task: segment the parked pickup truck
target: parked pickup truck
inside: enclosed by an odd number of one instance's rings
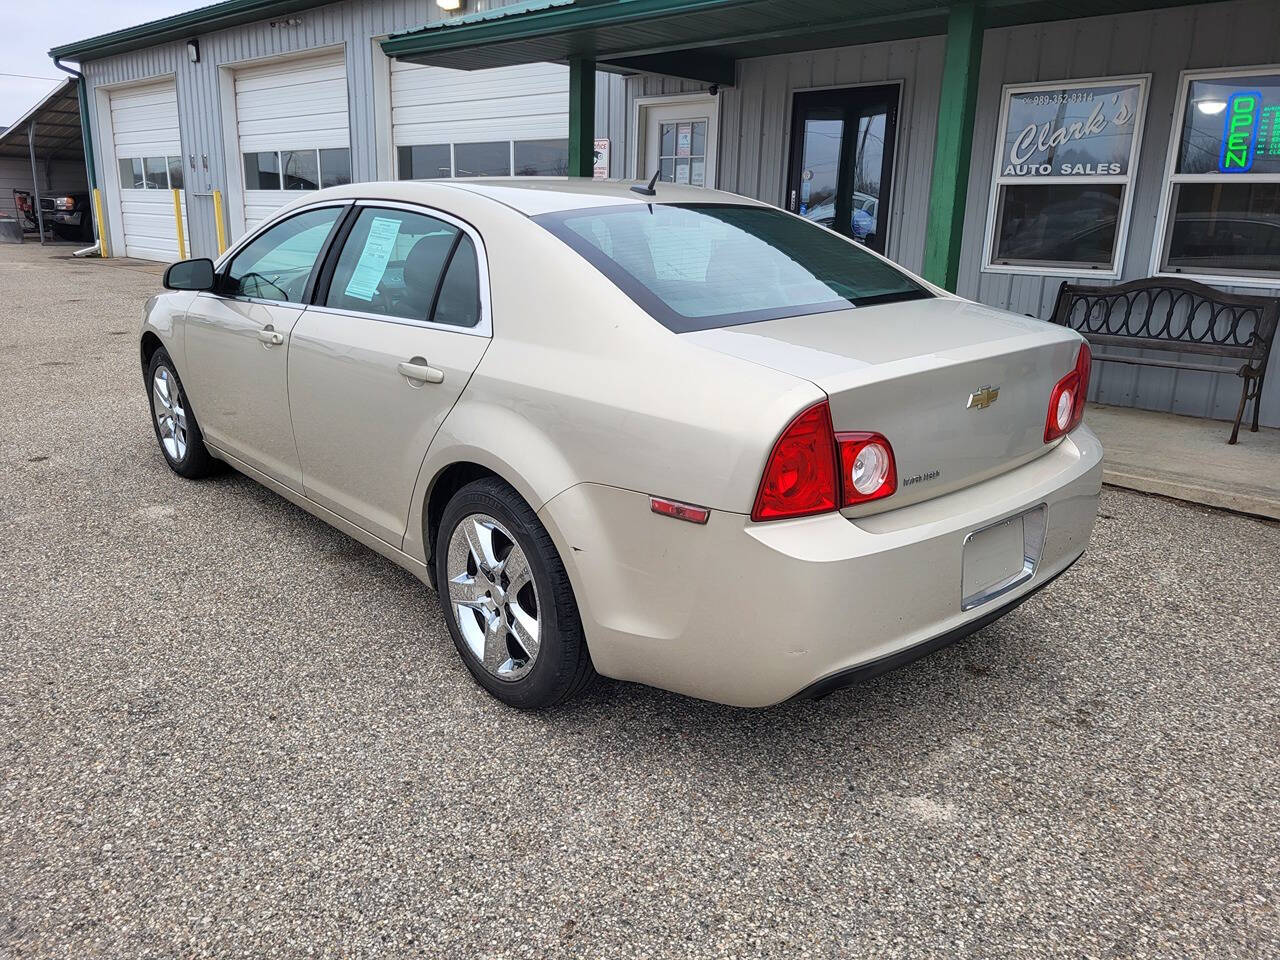
[[[39,197],[44,223],[58,239],[73,241],[91,241],[94,236],[90,206],[90,195],[86,192],[75,192]],[[28,229],[38,229],[38,221],[30,192],[14,190],[16,206],[25,220]]]

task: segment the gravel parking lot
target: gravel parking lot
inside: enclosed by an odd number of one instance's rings
[[[82,261],[28,245],[0,251],[0,957],[827,957],[904,956],[1277,957],[1280,949],[1280,525],[1108,489],[1090,554],[1052,587],[969,641],[871,683],[816,701],[749,713],[627,684],[604,683],[581,702],[538,716],[509,711],[475,687],[453,650],[431,594],[407,574],[257,485],[234,474],[195,484],[171,475],[154,446],[134,341],[143,300],[160,285],[155,268]]]

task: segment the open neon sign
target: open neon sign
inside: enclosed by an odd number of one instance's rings
[[[1224,123],[1223,144],[1218,165],[1220,173],[1246,173],[1252,169],[1256,152],[1259,123],[1262,111],[1262,94],[1256,91],[1243,91],[1232,94],[1228,100]]]

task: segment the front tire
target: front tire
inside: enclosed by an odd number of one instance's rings
[[[148,366],[147,381],[153,426],[158,444],[168,466],[177,474],[188,479],[200,479],[215,472],[217,463],[203,443],[202,433],[185,393],[173,362],[162,346],[155,351]]]
[[[449,500],[437,531],[433,561],[442,611],[459,654],[477,682],[505,704],[522,709],[539,709],[567,701],[582,691],[595,677],[572,589],[562,562],[547,531],[527,503],[508,484],[496,478],[485,478],[466,485]]]

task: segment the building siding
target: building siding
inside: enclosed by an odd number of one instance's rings
[[[1135,190],[1121,281],[1149,277],[1180,73],[1190,69],[1263,66],[1280,63],[1280,5],[1272,0],[1239,1],[986,31],[981,70],[958,293],[985,303],[1048,319],[1061,282],[1108,283],[1095,277],[1026,276],[981,271],[1002,86],[1006,84],[1151,73],[1143,140],[1131,189]],[[1234,419],[1243,382],[1237,376],[1102,363],[1095,365],[1091,398],[1099,402],[1222,419]],[[1269,426],[1280,426],[1280,350],[1272,354],[1260,419]],[[1280,282],[1274,288],[1236,287],[1235,292],[1280,295]]]
[[[227,177],[240,177],[239,168],[229,169],[220,68],[339,45],[345,54],[353,179],[365,181],[378,179],[378,145],[390,143],[389,132],[377,129],[378,104],[374,71],[386,62],[375,52],[373,39],[415,28],[443,16],[433,0],[346,0],[293,15],[274,27],[265,21],[200,35],[200,63],[190,63],[184,42],[174,42],[84,63],[82,68],[92,89],[173,76],[176,82],[183,154],[186,161],[189,224],[193,253],[206,256],[217,251],[212,191],[220,189],[229,208],[234,192]],[[622,104],[622,78],[604,73],[597,76],[597,130],[609,129],[611,107]],[[95,110],[93,128],[94,147],[100,170],[111,154]],[[480,10],[500,6],[511,0],[481,0]],[[229,228],[234,235],[236,219],[228,209]],[[194,156],[197,169],[191,171],[190,158]]]
[[[959,294],[997,307],[1048,319],[1063,277],[982,272],[981,263],[1003,84],[1152,73],[1141,151],[1133,183],[1134,199],[1121,279],[1148,277],[1180,71],[1199,68],[1257,66],[1280,63],[1280,5],[1271,0],[1240,1],[992,30],[985,32],[960,269]],[[776,204],[784,203],[792,94],[806,89],[901,81],[902,89],[887,255],[911,270],[920,270],[923,261],[944,47],[943,37],[820,50],[740,61],[736,86],[721,89],[718,185],[724,189]],[[1096,365],[1092,396],[1097,401],[1217,418],[1233,418],[1242,388],[1239,377],[1104,363]],[[645,75],[626,80],[624,102],[612,110],[611,139],[626,152],[627,176],[635,172],[629,144],[636,99],[704,90],[706,85]],[[1262,422],[1280,427],[1280,353],[1272,356],[1262,411]],[[1237,291],[1280,295],[1280,282],[1275,288],[1239,287]],[[1084,275],[1078,282],[1106,282]]]
[[[923,263],[924,236],[943,53],[942,37],[813,51],[739,61],[736,86],[720,88],[717,185],[721,189],[780,205],[784,203],[792,94],[811,89],[897,82],[902,84],[890,209],[891,217],[886,247],[889,257],[916,271]],[[706,84],[658,76],[645,75],[626,78],[625,102],[611,110],[609,133],[615,151],[625,155],[625,176],[634,176],[636,167],[632,142],[636,99],[706,91]]]
[[[1280,63],[1280,5],[1273,0],[1231,0],[1222,3],[992,30],[985,32],[958,293],[995,306],[1047,319],[1062,278],[982,272],[981,266],[1001,91],[1003,84],[1146,73],[1152,74],[1122,279],[1147,277],[1162,189],[1172,114],[1181,70]],[[201,36],[201,63],[189,63],[183,43],[166,44],[85,64],[84,71],[94,87],[175,76],[184,156],[196,158],[196,172],[187,167],[189,224],[194,251],[207,254],[216,248],[211,190],[218,189],[232,202],[227,176],[240,177],[228,161],[219,67],[333,46],[343,48],[347,71],[353,178],[375,180],[391,137],[378,127],[380,85],[374,74],[385,65],[372,39],[422,25],[442,15],[432,0],[344,0],[295,15],[296,23],[246,25]],[[944,46],[943,37],[928,38],[742,60],[736,85],[720,89],[718,186],[777,204],[783,201],[792,96],[798,90],[869,83],[902,82],[887,253],[913,271],[922,268]],[[1092,392],[1096,400],[1218,418],[1233,417],[1241,386],[1238,377],[1099,363]],[[633,127],[637,98],[705,91],[707,85],[664,76],[599,74],[594,129],[610,140],[610,175],[634,176]],[[1280,426],[1280,350],[1272,359],[1262,420]],[[95,150],[101,164],[110,153],[95,122]],[[509,0],[479,0],[481,10],[502,5]],[[1280,295],[1280,284],[1263,292]]]

